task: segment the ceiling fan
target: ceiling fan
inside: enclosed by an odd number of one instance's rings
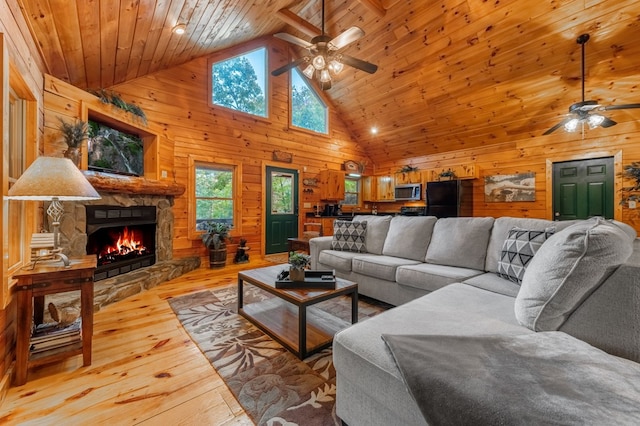
[[[304,63],[309,63],[303,72],[307,78],[311,79],[315,77],[318,81],[322,90],[331,89],[332,75],[336,75],[347,65],[371,74],[377,71],[377,65],[362,60],[345,54],[338,51],[366,35],[361,28],[354,26],[349,28],[333,39],[325,33],[325,1],[322,0],[322,23],[321,34],[315,37],[309,42],[287,33],[277,33],[273,36],[302,47],[308,50],[309,54],[271,72],[272,76],[278,76]]]
[[[640,103],[632,104],[604,106],[593,100],[585,100],[585,45],[590,37],[588,34],[582,34],[577,38],[576,42],[581,45],[582,61],[582,101],[572,104],[569,108],[569,113],[566,118],[546,131],[543,135],[547,135],[562,127],[569,132],[573,132],[577,130],[579,125],[588,124],[591,129],[598,127],[607,128],[617,124],[615,121],[598,113],[598,111],[606,111],[620,109],[640,108]]]

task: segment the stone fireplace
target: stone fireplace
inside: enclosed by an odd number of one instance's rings
[[[98,200],[78,202],[63,202],[64,211],[60,223],[60,245],[68,256],[78,256],[89,254],[94,248],[93,237],[103,237],[115,228],[127,228],[127,232],[131,232],[130,226],[138,228],[136,232],[146,249],[141,258],[131,258],[125,253],[124,263],[119,264],[117,273],[108,267],[96,270],[94,290],[94,308],[97,312],[101,307],[148,289],[200,267],[200,257],[173,259],[173,236],[174,230],[173,197],[184,192],[176,192],[176,184],[163,184],[156,181],[148,181],[143,178],[99,176],[92,172],[85,172],[86,176],[102,197]],[[47,299],[46,303],[52,302],[58,307],[79,306],[79,295],[68,292]],[[107,219],[115,219],[106,224],[102,223],[103,215]],[[141,227],[145,235],[138,234]],[[162,194],[168,187],[167,195]],[[151,249],[155,254],[146,253]]]

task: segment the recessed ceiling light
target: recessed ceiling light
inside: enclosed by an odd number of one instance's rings
[[[378,128],[376,127],[371,127],[370,132],[373,134],[377,134],[378,132]]]
[[[178,35],[181,35],[185,33],[186,31],[186,25],[184,24],[177,24],[177,25],[173,27],[172,32]]]

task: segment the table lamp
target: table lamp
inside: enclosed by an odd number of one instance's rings
[[[100,196],[81,172],[70,159],[57,157],[47,157],[41,156],[34,161],[9,190],[6,199],[16,200],[51,201],[46,213],[51,217],[54,237],[53,242],[54,246],[53,253],[63,261],[65,267],[69,267],[69,261],[59,248],[59,232],[60,220],[64,210],[61,201],[76,201],[100,199]]]

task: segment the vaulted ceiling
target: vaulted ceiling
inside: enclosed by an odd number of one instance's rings
[[[570,105],[581,98],[580,46],[575,41],[581,33],[590,33],[591,39],[586,46],[586,98],[605,104],[640,103],[640,6],[637,0],[357,0],[326,0],[326,30],[332,37],[357,24],[367,35],[345,49],[345,53],[379,65],[378,71],[371,75],[348,67],[326,93],[354,135],[374,160],[399,159],[517,139],[537,137],[564,117]],[[109,87],[258,37],[285,31],[309,41],[311,31],[302,32],[299,18],[317,27],[321,26],[321,0],[19,0],[51,74],[81,88]],[[640,120],[640,109],[611,111],[607,114],[619,122]],[[172,26],[185,22],[187,33],[181,36],[172,33]],[[375,136],[369,131],[373,125],[380,130]]]

